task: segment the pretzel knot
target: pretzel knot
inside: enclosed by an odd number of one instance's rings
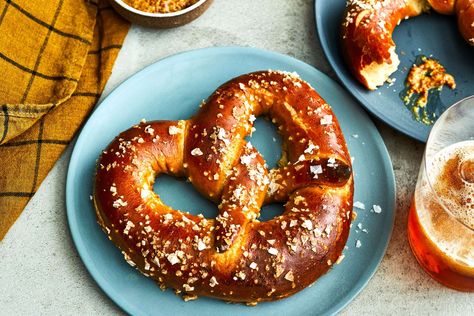
[[[99,223],[112,241],[120,248],[129,263],[164,286],[171,286],[191,299],[201,294],[231,301],[252,303],[286,297],[308,286],[329,269],[340,256],[348,235],[352,209],[353,183],[350,158],[341,130],[330,108],[310,86],[294,74],[270,71],[240,76],[224,84],[203,103],[197,115],[189,120],[171,121],[143,122],[120,134],[100,156],[95,180],[94,201]],[[175,210],[164,204],[152,190],[155,177],[163,173],[186,178],[206,197],[218,203],[219,214],[216,219],[208,219]],[[284,141],[282,157],[277,168],[268,171],[262,155],[244,138],[252,132],[253,120],[260,115],[267,115],[277,127]],[[285,201],[285,213],[263,223],[258,220],[262,204]]]

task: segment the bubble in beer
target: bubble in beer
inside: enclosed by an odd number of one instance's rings
[[[474,160],[467,160],[469,161],[464,161],[460,166],[460,173],[463,180],[470,183],[474,183]]]
[[[474,141],[466,141],[454,144],[442,150],[434,156],[430,164],[431,170],[428,170],[429,176],[434,190],[442,203],[449,211],[454,216],[460,221],[472,229],[474,229]]]

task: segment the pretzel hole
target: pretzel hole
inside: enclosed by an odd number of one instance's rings
[[[263,157],[268,166],[269,170],[277,167],[282,155],[282,138],[278,131],[276,126],[272,123],[268,117],[264,116],[258,116],[254,123],[255,131],[246,139],[253,144]],[[282,215],[285,210],[283,203],[274,203],[262,206],[258,220],[262,221],[268,221],[278,216]]]
[[[284,213],[285,209],[284,205],[281,203],[273,203],[266,205],[262,206],[259,218],[257,219],[262,222],[273,220],[272,219],[281,215]]]
[[[161,174],[156,179],[154,186],[155,193],[159,195],[163,202],[165,204],[176,210],[180,210],[195,215],[202,214],[207,218],[214,218],[217,216],[218,212],[217,206],[211,201],[202,196],[193,186],[191,183],[182,178],[177,178],[163,174]]]
[[[247,137],[246,140],[251,142],[254,147],[258,150],[265,160],[269,169],[276,168],[280,159],[282,155],[282,139],[280,135],[277,131],[276,127],[267,117],[263,116],[258,116],[254,123],[255,130],[252,135]]]

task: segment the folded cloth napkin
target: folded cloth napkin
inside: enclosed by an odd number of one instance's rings
[[[18,217],[49,171],[69,143],[96,103],[111,73],[112,67],[130,25],[115,13],[106,1],[74,0],[0,0],[0,241],[4,237],[10,227]]]

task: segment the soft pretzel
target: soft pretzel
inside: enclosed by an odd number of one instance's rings
[[[348,236],[352,213],[353,183],[350,158],[341,129],[329,105],[305,82],[293,74],[269,71],[249,74],[233,79],[216,90],[191,120],[143,122],[120,134],[102,154],[98,161],[93,198],[99,223],[108,236],[122,251],[127,262],[162,285],[174,288],[188,299],[203,295],[231,301],[253,303],[284,298],[308,286],[329,269],[340,256]],[[208,219],[175,210],[165,204],[153,191],[154,177],[163,173],[186,178],[206,197],[218,203],[219,214],[216,219]],[[266,115],[276,124],[285,144],[279,167],[268,172],[263,158],[245,138],[251,131],[255,116]],[[259,222],[258,217],[263,203],[285,202],[285,212],[269,221]]]
[[[392,38],[393,29],[404,19],[416,16],[428,11],[430,8],[442,14],[457,14],[459,30],[469,44],[474,45],[474,0],[348,0],[342,24],[341,40],[343,56],[350,70],[357,79],[370,90],[374,90],[388,80],[390,75],[398,69],[399,59],[395,50],[396,46]]]

